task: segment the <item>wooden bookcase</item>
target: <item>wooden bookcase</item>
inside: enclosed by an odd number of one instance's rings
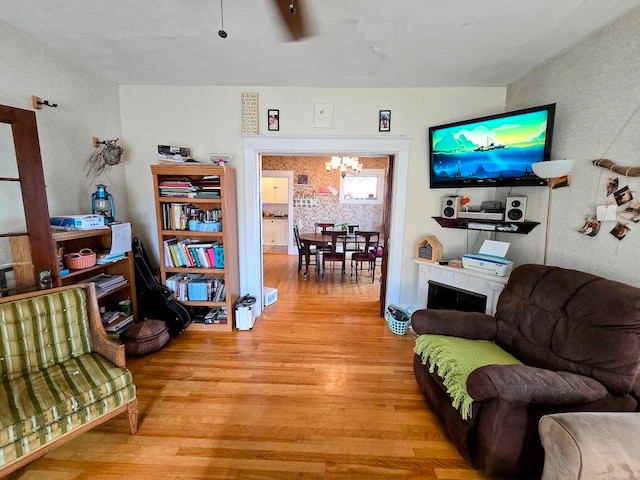
[[[60,270],[53,275],[54,286],[64,286],[82,282],[88,278],[103,273],[114,275],[123,275],[128,283],[97,297],[100,306],[105,306],[107,311],[119,311],[119,301],[130,298],[132,302],[132,312],[137,320],[137,308],[135,278],[132,252],[128,251],[125,258],[102,265],[97,264],[88,268],[73,270],[64,275],[60,275]],[[56,249],[61,248],[65,254],[77,252],[84,248],[89,248],[95,251],[110,250],[112,238],[110,227],[100,228],[101,229],[60,231],[52,234]]]
[[[227,317],[226,323],[214,323],[210,324],[192,323],[188,328],[209,331],[232,331],[234,324],[234,304],[239,297],[239,279],[236,186],[235,171],[231,168],[212,165],[151,165],[153,179],[160,262],[160,272],[161,282],[166,285],[167,279],[177,274],[202,274],[207,277],[218,277],[224,280],[226,297],[224,301],[202,300],[180,300],[186,307],[221,307],[226,309]],[[197,247],[197,243],[205,244],[216,243],[222,246],[224,261],[224,268],[201,266],[172,266],[176,263],[166,245],[184,241],[191,242],[193,247]],[[182,208],[203,212],[217,211],[221,221],[221,231],[211,231],[189,230],[189,225],[177,225],[167,217],[176,209]],[[160,187],[163,182],[197,182],[218,176],[220,180],[219,190],[220,198],[198,198],[193,192],[184,194],[162,192]]]

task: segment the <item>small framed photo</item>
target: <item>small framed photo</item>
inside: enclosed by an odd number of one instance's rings
[[[389,110],[380,110],[379,113],[379,132],[389,132],[390,130],[391,116],[391,111]]]
[[[279,131],[279,110],[277,109],[268,109],[268,130],[271,131]]]
[[[297,184],[302,185],[307,185],[308,183],[308,175],[304,174],[300,174],[297,178]]]
[[[633,200],[633,196],[630,189],[626,186],[618,190],[613,193],[615,199],[618,206],[620,206]]]

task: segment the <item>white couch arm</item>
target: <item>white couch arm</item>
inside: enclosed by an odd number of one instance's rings
[[[543,416],[539,423],[540,438],[545,451],[545,458],[542,480],[552,480],[621,479],[640,478],[640,412],[574,412],[548,415]]]

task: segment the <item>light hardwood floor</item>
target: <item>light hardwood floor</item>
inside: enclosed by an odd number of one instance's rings
[[[265,254],[265,285],[278,288],[278,299],[257,321],[253,330],[211,334],[187,330],[157,353],[128,361],[138,389],[140,418],[138,434],[129,435],[126,415],[122,415],[64,445],[9,477],[27,480],[214,479],[450,479],[484,479],[457,453],[418,389],[412,370],[413,333],[397,337],[377,314],[379,285],[331,272],[322,279],[313,274],[306,280],[297,274],[297,256]]]

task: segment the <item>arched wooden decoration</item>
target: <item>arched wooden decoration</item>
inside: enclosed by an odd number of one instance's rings
[[[619,166],[611,160],[607,159],[597,159],[592,161],[593,164],[597,166],[608,169],[618,174],[630,177],[640,177],[640,167],[627,167]]]

